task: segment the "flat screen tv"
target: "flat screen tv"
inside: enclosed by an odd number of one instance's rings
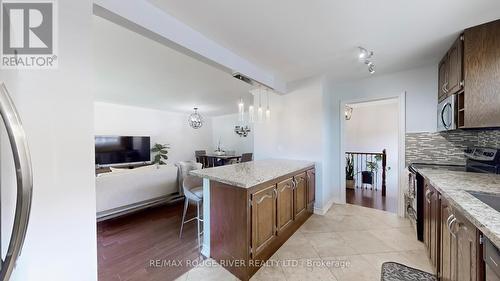
[[[95,161],[96,165],[102,166],[121,165],[125,164],[149,162],[151,160],[150,143],[150,137],[146,136],[95,136]]]

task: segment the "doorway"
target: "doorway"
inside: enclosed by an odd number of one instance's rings
[[[345,101],[341,103],[342,109],[341,146],[342,190],[345,196],[346,203],[382,210],[401,215],[404,215],[401,206],[403,200],[401,194],[401,172],[404,168],[404,93],[398,96],[374,99]]]

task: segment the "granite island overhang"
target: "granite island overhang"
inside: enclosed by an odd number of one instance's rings
[[[215,260],[236,276],[242,280],[248,280],[307,219],[312,215],[315,201],[315,166],[314,162],[295,160],[268,159],[206,169],[191,171],[191,175],[203,177],[203,239],[202,254]]]

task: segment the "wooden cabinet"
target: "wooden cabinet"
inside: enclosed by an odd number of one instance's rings
[[[441,247],[440,252],[441,250],[440,258],[441,256],[440,269],[439,271],[442,281],[449,281],[453,280],[452,271],[454,270],[451,265],[455,263],[451,260],[456,258],[456,241],[452,235],[448,227],[448,223],[451,219],[452,212],[447,200],[442,198],[441,203],[441,244],[440,242]]]
[[[456,210],[450,205],[448,200],[442,197],[438,190],[436,189],[425,178],[424,183],[424,243],[427,253],[441,281],[478,281],[483,280],[484,268],[484,263],[482,260],[482,246],[479,238],[481,234],[478,229],[463,216],[460,212]]]
[[[440,193],[436,190],[426,181],[424,185],[425,198],[424,205],[424,243],[426,247],[427,253],[435,270],[439,269],[439,259],[440,253],[439,249],[440,243]]]
[[[438,102],[440,102],[446,98],[447,94],[445,88],[447,82],[448,76],[448,54],[446,54],[440,62],[438,66]]]
[[[466,29],[462,35],[455,41],[438,65],[438,101],[440,102],[451,95],[458,94],[457,118],[458,128],[477,128],[500,127],[500,84],[500,20]]]
[[[462,281],[476,281],[478,276],[478,265],[480,264],[478,259],[479,241],[477,233],[478,232],[474,225],[467,220],[458,212],[454,212],[453,222],[450,227],[453,233],[456,237],[457,251],[455,272],[456,280]]]
[[[448,96],[452,95],[459,92],[463,89],[463,36],[461,35],[454,43],[448,52],[448,63],[447,61],[448,70],[447,81],[445,87]]]
[[[438,98],[439,102],[449,96],[460,92],[463,88],[463,38],[461,35],[454,43],[448,51],[440,62],[438,68]]]
[[[272,185],[251,195],[251,211],[252,243],[252,257],[258,257],[261,252],[267,245],[273,241],[276,236],[276,190],[274,185]]]
[[[295,186],[294,189],[294,207],[295,211],[294,213],[295,217],[299,216],[306,211],[307,207],[307,189],[306,172],[299,174],[294,177]]]
[[[315,170],[313,169],[307,171],[307,206],[308,210],[313,211],[314,207],[315,197]]]
[[[293,203],[294,201],[293,178],[289,178],[289,179],[282,181],[277,184],[277,230],[278,234],[280,233],[288,226],[293,222],[294,216],[294,207]]]
[[[461,213],[453,209],[446,200],[442,200],[441,217],[441,263],[440,272],[441,280],[445,281],[449,280],[456,281],[460,281],[464,280],[471,281],[482,280],[482,270],[481,247],[479,239],[480,234],[476,227],[461,215]]]
[[[492,127],[500,127],[500,41],[500,20],[467,29],[464,34],[464,80],[465,78],[464,106],[465,114],[464,127],[469,128]]]
[[[312,209],[307,208],[308,204],[314,205],[314,193],[310,189],[315,185],[308,179],[308,175],[314,175],[314,167],[310,166],[248,188],[243,188],[210,180],[210,257],[217,261],[226,261],[222,266],[242,280],[249,280],[256,271],[263,265],[312,214]],[[227,261],[244,261],[244,266],[240,263],[228,264]]]

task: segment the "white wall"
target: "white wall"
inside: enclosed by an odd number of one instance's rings
[[[330,173],[324,164],[328,161],[325,157],[325,148],[327,121],[325,114],[323,98],[323,78],[315,78],[299,82],[291,88],[290,93],[282,96],[270,95],[271,121],[260,124],[255,124],[254,149],[256,159],[274,158],[308,160],[316,163],[317,170],[316,177],[317,183],[315,208],[320,209],[327,205],[331,197],[330,184]]]
[[[30,221],[23,251],[15,269],[11,280],[16,281],[49,280],[58,281],[88,281],[97,280],[96,224],[93,143],[93,97],[90,78],[91,74],[91,58],[90,35],[92,10],[91,1],[58,1],[59,31],[59,67],[55,70],[0,70],[0,80],[5,81],[21,117],[27,135],[32,157],[34,186]],[[3,191],[15,192],[12,186],[2,186]],[[2,154],[1,162],[10,161],[11,156]],[[9,238],[2,235],[2,242]]]
[[[241,137],[234,132],[234,128],[236,125],[240,125],[238,121],[238,114],[231,114],[227,115],[224,115],[211,118],[212,123],[212,127],[213,147],[216,148],[220,139],[221,145],[222,150],[234,150],[237,154],[248,153],[253,152],[253,144],[254,134],[253,127],[247,137]]]
[[[188,114],[183,114],[138,107],[99,102],[95,102],[94,133],[97,135],[136,135],[151,136],[151,142],[153,146],[156,143],[170,144],[171,148],[168,154],[169,158],[167,162],[174,163],[181,161],[194,160],[194,154],[195,150],[206,150],[208,151],[213,149],[212,128],[211,118],[204,118],[205,122],[203,126],[199,129],[193,129],[188,124]]]
[[[387,172],[387,196],[394,198],[397,196],[398,172],[398,124],[398,105],[397,100],[390,100],[390,101],[366,103],[349,105],[353,107],[352,119],[345,121],[344,134],[345,147],[346,151],[359,152],[381,152],[386,148],[387,156],[387,166],[391,168]]]

